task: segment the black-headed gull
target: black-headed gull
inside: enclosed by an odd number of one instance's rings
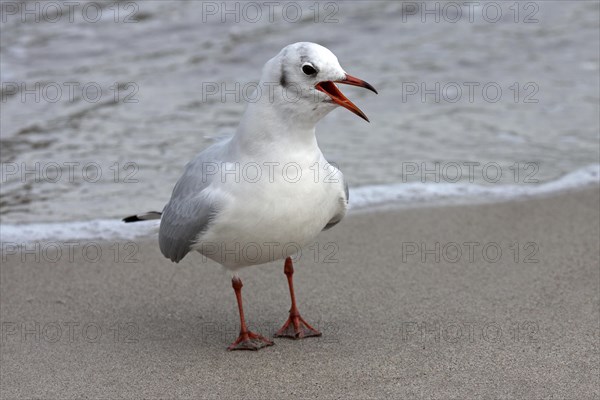
[[[204,150],[188,163],[162,213],[154,212],[124,218],[125,222],[160,218],[159,241],[161,252],[174,262],[178,262],[194,249],[233,271],[246,266],[263,264],[278,259],[285,259],[284,271],[288,280],[291,302],[288,320],[275,336],[295,339],[322,335],[301,317],[296,305],[293,284],[293,266],[291,256],[311,241],[322,231],[338,223],[347,212],[348,190],[340,171],[326,161],[317,143],[315,132],[316,123],[339,105],[368,120],[364,113],[341,93],[335,83],[348,84],[365,88],[377,93],[371,85],[346,73],[331,50],[314,43],[301,42],[287,46],[265,64],[254,98],[247,106],[235,135]],[[234,273],[232,283],[238,303],[241,327],[239,337],[228,350],[257,350],[274,342],[248,330],[244,317],[241,294],[242,280]]]

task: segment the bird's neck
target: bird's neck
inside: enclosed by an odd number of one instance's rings
[[[284,151],[292,150],[299,151],[319,151],[315,133],[316,122],[297,113],[290,104],[276,104],[272,102],[258,101],[254,103],[249,103],[242,118],[235,135],[235,141],[241,150],[247,152],[253,152],[259,149],[280,149]]]

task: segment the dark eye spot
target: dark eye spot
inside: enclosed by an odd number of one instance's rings
[[[317,73],[318,72],[312,65],[307,63],[302,66],[302,71],[307,75],[313,75]]]

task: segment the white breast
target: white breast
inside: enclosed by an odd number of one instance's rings
[[[208,231],[203,234],[193,248],[228,268],[234,269],[250,265],[256,265],[283,258],[293,254],[312,241],[334,216],[344,213],[346,208],[343,178],[342,173],[330,164],[319,153],[318,157],[297,158],[293,161],[279,162],[256,162],[238,166],[239,174],[229,173],[217,182],[213,190],[222,191],[222,195],[226,200],[223,207],[216,216]],[[232,166],[226,170],[234,172],[236,166]]]

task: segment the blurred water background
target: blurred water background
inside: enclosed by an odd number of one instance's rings
[[[0,211],[3,226],[14,230],[17,224],[115,219],[138,211],[161,210],[186,162],[216,139],[233,134],[245,106],[245,96],[206,95],[206,83],[224,84],[229,90],[258,80],[263,64],[289,42],[314,41],[331,49],[349,73],[367,80],[379,90],[378,96],[358,88],[342,87],[343,91],[372,119],[369,125],[344,109],[334,111],[316,127],[322,152],[342,169],[359,205],[382,202],[387,196],[400,202],[421,203],[435,196],[528,193],[557,181],[576,186],[598,181],[600,105],[600,3],[596,1],[448,2],[389,2],[373,1],[253,3],[182,1],[93,2],[81,2],[69,13],[65,2],[3,2],[0,44],[2,95],[0,123],[2,176]],[[41,17],[35,22],[36,6]]]

